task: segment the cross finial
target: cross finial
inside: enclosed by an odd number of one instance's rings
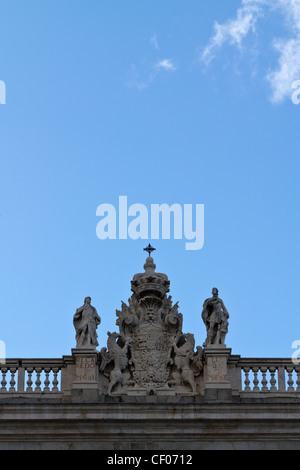
[[[152,251],[153,251],[157,250],[149,244],[148,247],[144,248],[144,251],[147,251],[150,258]]]

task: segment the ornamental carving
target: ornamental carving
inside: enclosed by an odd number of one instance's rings
[[[156,267],[151,256],[149,255],[144,266],[145,272],[134,276],[131,283],[132,295],[127,304],[122,301],[121,310],[116,311],[117,319],[116,323],[119,328],[119,333],[108,333],[107,348],[102,348],[100,353],[101,363],[100,370],[106,378],[107,382],[104,392],[109,395],[132,394],[175,394],[180,390],[180,394],[196,394],[195,378],[202,373],[202,349],[198,347],[194,352],[195,342],[193,334],[182,334],[183,315],[178,310],[178,302],[173,305],[172,297],[168,295],[170,282],[165,274],[155,272]]]

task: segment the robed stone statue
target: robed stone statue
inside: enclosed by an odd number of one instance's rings
[[[73,323],[76,331],[76,347],[89,347],[93,346],[94,347],[98,346],[97,333],[96,331],[98,326],[101,322],[101,319],[96,310],[91,304],[91,297],[86,297],[84,301],[84,305],[77,309],[73,319]]]

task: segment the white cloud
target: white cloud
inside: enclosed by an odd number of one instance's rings
[[[162,59],[164,60],[159,60],[158,62],[154,64],[154,68],[158,71],[162,70],[167,71],[175,71],[176,69],[176,68],[172,60],[170,59]]]
[[[273,46],[279,51],[278,69],[269,72],[266,77],[272,89],[272,94],[271,101],[274,103],[278,103],[291,96],[292,92],[292,82],[300,78],[300,33],[298,37],[285,41],[276,41]]]
[[[227,41],[231,44],[241,47],[242,40],[250,31],[254,31],[257,19],[262,13],[259,3],[262,2],[255,0],[249,4],[249,0],[242,0],[242,6],[237,11],[237,15],[235,19],[229,20],[223,24],[215,22],[214,27],[214,34],[210,40],[209,44],[205,48],[200,58],[208,65],[214,57],[217,49],[219,48]]]
[[[150,42],[153,47],[157,50],[159,50],[159,47],[156,33],[153,33],[153,34],[150,39]]]
[[[137,88],[140,92],[147,88],[163,73],[167,73],[177,71],[173,61],[170,59],[163,59],[151,63],[143,61],[140,63],[138,67],[134,65],[131,66],[130,77],[127,82],[127,86]]]
[[[264,16],[266,12],[271,12],[275,10],[281,13],[285,19],[288,26],[290,37],[283,39],[274,38],[273,42],[273,46],[278,55],[278,61],[277,68],[268,72],[266,76],[272,91],[271,102],[278,103],[291,96],[291,85],[293,81],[300,78],[300,0],[242,0],[240,8],[238,8],[235,18],[229,20],[222,24],[215,23],[214,28],[214,33],[208,44],[204,49],[199,59],[207,65],[212,61],[220,47],[227,42],[240,48],[243,40],[249,33],[253,33],[258,20]]]
[[[158,58],[151,60],[145,59],[141,60],[138,64],[132,64],[127,81],[127,86],[137,88],[140,92],[147,88],[161,75],[165,73],[175,72],[178,69],[174,62],[171,58]],[[159,46],[157,36],[155,32],[154,32],[150,39],[150,43],[157,52],[159,50]]]

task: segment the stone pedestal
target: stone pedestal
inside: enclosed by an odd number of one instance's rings
[[[75,375],[72,387],[72,397],[74,401],[83,401],[87,402],[92,401],[98,401],[99,397],[99,375],[98,352],[94,347],[79,347],[72,350],[72,354],[75,359]]]
[[[232,396],[232,387],[227,375],[227,363],[231,353],[231,349],[221,346],[216,346],[212,345],[205,348],[204,353],[205,366],[204,371],[204,377],[205,387],[204,392],[206,400],[229,400]]]

